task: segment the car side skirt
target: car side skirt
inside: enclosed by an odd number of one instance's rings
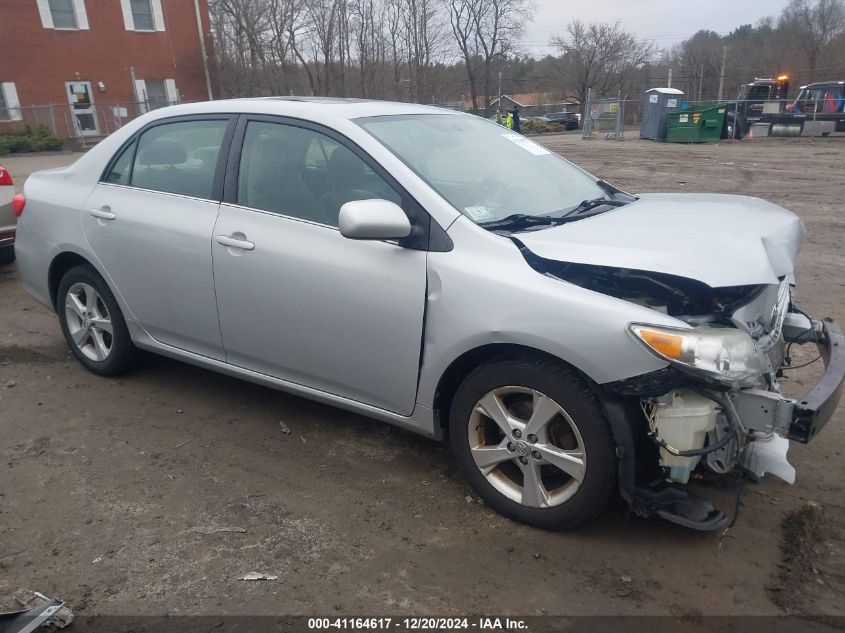
[[[443,440],[443,430],[436,424],[433,410],[417,403],[411,415],[406,417],[398,414],[353,400],[240,367],[174,347],[157,341],[136,321],[127,321],[127,326],[134,344],[144,350],[223,374],[332,406],[395,425],[400,428],[437,440]]]

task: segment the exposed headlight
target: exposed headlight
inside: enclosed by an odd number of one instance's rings
[[[630,324],[627,329],[654,354],[672,363],[703,373],[727,383],[746,383],[753,382],[764,372],[764,364],[751,336],[740,330],[729,328],[714,328],[702,327],[693,329],[675,328],[642,324]]]

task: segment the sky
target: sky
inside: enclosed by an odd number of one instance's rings
[[[534,55],[542,55],[555,51],[547,46],[550,37],[565,31],[566,24],[576,18],[586,22],[621,22],[625,28],[653,41],[661,48],[670,48],[701,29],[712,30],[724,34],[741,24],[754,23],[759,19],[768,15],[778,15],[789,0],[708,0],[704,2],[692,2],[688,0],[589,0],[585,3],[571,0],[535,0],[536,10],[534,21],[530,23],[523,38],[523,45],[526,51]]]

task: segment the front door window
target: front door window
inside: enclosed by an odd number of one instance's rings
[[[76,82],[67,82],[68,97],[71,111],[72,122],[77,135],[84,136],[96,135],[99,134],[99,128],[93,98],[91,83],[86,81],[78,81]]]

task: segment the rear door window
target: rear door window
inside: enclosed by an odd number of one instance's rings
[[[158,125],[144,132],[138,140],[129,184],[134,187],[207,199],[212,198],[213,186],[218,158],[228,124],[228,119],[199,121],[182,121]],[[114,164],[113,173],[123,157]],[[106,181],[112,182],[110,174]]]
[[[132,162],[134,158],[134,153],[137,142],[134,141],[125,148],[114,162],[105,179],[105,182],[113,184],[129,185],[130,181]]]

